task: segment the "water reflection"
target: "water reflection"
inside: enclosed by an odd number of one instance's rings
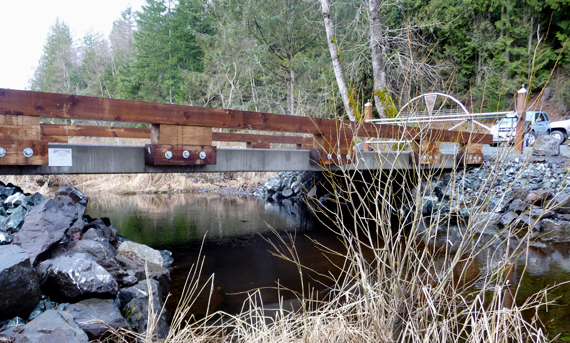
[[[282,229],[300,228],[305,229],[313,225],[313,220],[302,206],[295,204],[284,206],[274,203],[265,203],[250,197],[234,197],[215,194],[200,195],[192,194],[166,194],[162,195],[139,195],[133,196],[103,195],[90,197],[88,213],[93,217],[109,217],[112,223],[120,232],[124,236],[154,247],[167,249],[202,240],[205,234],[208,240],[222,241],[235,239],[239,237],[270,232],[270,227]]]
[[[205,195],[191,194],[125,196],[110,195],[90,197],[88,212],[92,217],[108,217],[122,235],[153,247],[172,251],[175,263],[172,273],[171,299],[167,305],[169,312],[173,312],[190,268],[197,260],[203,237],[207,232],[207,238],[201,255],[205,256],[202,282],[214,274],[213,294],[210,300],[202,293],[192,311],[198,315],[205,314],[207,305],[210,301],[210,311],[221,310],[231,313],[239,312],[248,291],[262,287],[264,304],[274,303],[278,301],[277,285],[299,291],[301,283],[298,271],[293,264],[272,255],[273,248],[266,240],[279,241],[271,227],[287,242],[289,233],[295,240],[295,246],[302,263],[320,273],[326,274],[336,270],[331,263],[343,264],[339,255],[324,257],[322,251],[316,248],[312,239],[341,253],[344,248],[339,240],[332,232],[319,226],[317,221],[304,207],[292,203],[285,206],[279,204],[261,202],[248,197],[233,197],[214,194]],[[555,235],[551,234],[540,237],[518,261],[514,282],[519,285],[517,300],[520,302],[544,288],[570,279],[570,244],[563,231]],[[556,306],[551,306],[542,312],[542,319],[550,333],[570,333],[570,286],[566,285],[553,291],[550,298],[558,298]],[[450,230],[442,230],[433,244],[437,249],[459,240],[462,229],[455,227]],[[486,254],[481,254],[479,259],[467,268],[466,279],[473,279],[491,262]],[[326,290],[326,282],[317,275],[304,274],[304,281],[322,292]],[[487,226],[479,243],[484,244],[499,231]],[[281,292],[285,300],[293,298],[292,294]],[[444,255],[438,257],[440,263],[447,263]],[[491,258],[499,258],[503,255],[498,251]],[[453,251],[456,247],[450,245],[449,250]],[[519,280],[524,270],[526,276]]]

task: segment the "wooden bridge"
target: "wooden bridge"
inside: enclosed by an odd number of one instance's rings
[[[442,168],[448,168],[457,163],[479,164],[483,162],[482,144],[492,143],[492,135],[425,127],[351,122],[342,120],[157,103],[5,89],[0,89],[0,174],[70,174],[93,173],[198,172],[314,170],[320,170],[325,165],[348,165],[354,168],[374,169],[411,168],[415,165]],[[389,151],[383,152],[361,151],[355,149],[355,141],[369,138],[393,139],[411,142],[411,150],[405,153]],[[69,136],[140,138],[150,140],[146,146],[69,144]],[[441,143],[459,144],[459,155],[441,154]],[[246,149],[236,149],[216,147],[213,142],[246,142]],[[136,128],[116,126],[124,122],[142,124],[150,128]],[[50,118],[65,119],[74,124],[54,124],[46,123]],[[271,149],[272,144],[289,144],[297,149]],[[75,125],[83,121],[90,123],[104,122],[108,126]],[[218,129],[230,129],[236,132],[222,132]],[[269,133],[255,134],[250,131],[265,131]]]

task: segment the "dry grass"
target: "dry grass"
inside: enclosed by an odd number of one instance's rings
[[[304,279],[297,295],[299,308],[293,311],[284,303],[277,309],[266,309],[258,292],[252,291],[240,314],[214,313],[197,322],[191,315],[193,299],[201,292],[212,292],[212,278],[205,284],[198,284],[203,259],[191,271],[186,289],[174,316],[172,328],[165,342],[447,342],[550,342],[538,318],[538,309],[548,304],[548,288],[520,303],[515,301],[519,286],[511,284],[514,261],[525,264],[525,253],[533,239],[532,230],[517,220],[505,227],[489,231],[492,208],[491,196],[482,190],[486,185],[491,186],[505,169],[508,150],[504,150],[478,192],[466,198],[466,185],[453,178],[444,185],[450,193],[449,211],[438,208],[427,218],[422,212],[424,202],[431,193],[431,186],[443,176],[440,171],[414,166],[413,172],[405,172],[395,164],[391,170],[370,174],[341,165],[338,170],[326,173],[335,186],[330,190],[337,206],[326,209],[314,199],[310,204],[316,212],[329,218],[330,227],[344,244],[346,251],[336,251],[314,242],[323,253],[343,256],[343,263],[330,267],[341,272],[327,274],[329,288],[325,297],[317,296]],[[273,253],[291,262],[299,271],[301,278],[309,267],[300,263],[292,236],[289,241],[276,234],[279,240],[273,244]],[[543,214],[553,209],[553,202],[543,204]],[[464,222],[458,214],[460,210],[465,210],[470,219]],[[464,173],[464,167],[455,167],[453,175]],[[141,341],[150,342],[150,336],[145,334]]]

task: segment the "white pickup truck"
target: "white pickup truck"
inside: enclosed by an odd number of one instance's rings
[[[559,143],[560,144],[564,143],[565,140],[569,137],[570,133],[570,120],[561,120],[559,121],[555,121],[551,122],[551,130],[550,135],[558,139]]]
[[[527,146],[533,145],[537,137],[551,133],[551,124],[546,113],[541,111],[526,111],[525,133]],[[516,126],[519,118],[515,112],[511,112],[491,127],[490,134],[493,134],[493,145],[496,145],[500,143],[513,143],[516,135]]]

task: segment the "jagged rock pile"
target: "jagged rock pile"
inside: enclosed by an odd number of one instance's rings
[[[323,184],[327,183],[321,172],[301,171],[299,172],[279,172],[276,176],[271,178],[266,182],[264,187],[262,187],[253,194],[264,200],[269,201],[280,202],[286,199],[293,201],[303,201],[307,196],[312,197],[319,197],[325,195]]]
[[[570,177],[568,176],[567,159],[556,157],[534,161],[523,156],[498,163],[494,161],[484,163],[481,167],[454,173],[445,173],[437,182],[423,183],[421,191],[426,193],[422,200],[422,211],[425,216],[453,214],[466,222],[480,222],[486,228],[500,228],[512,225],[533,229],[542,240],[568,241],[570,228]],[[413,204],[402,205],[402,211],[413,209]]]
[[[57,191],[55,197],[44,199],[40,194],[26,195],[14,185],[0,186],[0,198],[3,202],[0,212],[2,245],[0,247],[0,337],[16,342],[86,342],[91,339],[101,339],[109,328],[125,328],[144,333],[147,325],[149,294],[153,295],[154,311],[160,311],[169,289],[170,273],[167,268],[173,261],[167,252],[158,252],[148,247],[132,242],[122,244],[114,229],[106,219],[93,219],[85,214],[88,198],[72,186],[64,186]],[[169,328],[163,313],[154,334],[160,339],[167,335]],[[145,268],[147,262],[151,290],[147,285]]]

